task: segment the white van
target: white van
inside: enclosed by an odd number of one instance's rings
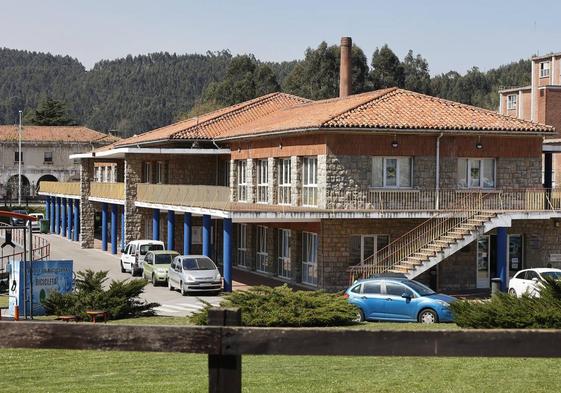
[[[162,241],[152,240],[136,240],[129,243],[122,252],[120,260],[121,268],[121,272],[130,272],[133,277],[142,272],[142,266],[145,256],[148,251],[164,250],[164,244]]]

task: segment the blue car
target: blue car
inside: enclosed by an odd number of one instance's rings
[[[358,307],[357,321],[374,320],[411,322],[432,323],[453,321],[450,304],[456,300],[454,297],[437,293],[428,287],[416,281],[397,277],[376,277],[357,281],[345,291],[345,296],[350,303]]]

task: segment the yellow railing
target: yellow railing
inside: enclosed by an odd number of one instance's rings
[[[137,201],[140,202],[169,205],[195,207],[217,209],[227,209],[230,205],[230,187],[199,185],[173,185],[151,184],[138,184],[137,189]]]
[[[40,187],[39,192],[41,193],[63,195],[71,195],[80,196],[80,182],[56,182],[40,181]]]
[[[90,196],[100,198],[118,200],[125,200],[124,183],[112,183],[90,182]]]

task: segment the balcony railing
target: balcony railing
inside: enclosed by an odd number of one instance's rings
[[[90,182],[90,195],[91,197],[107,199],[116,200],[125,200],[124,183],[110,183],[94,182]]]
[[[80,182],[55,182],[41,181],[39,191],[41,193],[63,195],[67,195],[80,196]]]
[[[198,185],[174,185],[152,184],[138,184],[137,189],[137,201],[141,202],[168,205],[195,207],[217,209],[227,209],[230,205],[230,187]]]

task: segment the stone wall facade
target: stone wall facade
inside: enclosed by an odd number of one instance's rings
[[[95,211],[94,204],[89,200],[90,190],[90,184],[94,179],[94,163],[93,159],[81,159],[80,172],[80,244],[81,248],[94,248]]]
[[[138,207],[135,206],[135,202],[137,198],[137,184],[142,181],[142,159],[137,155],[131,155],[126,157],[124,170],[125,198],[124,210],[125,214],[125,242],[127,245],[130,241],[142,239],[144,232],[140,229],[143,225],[142,215]]]

